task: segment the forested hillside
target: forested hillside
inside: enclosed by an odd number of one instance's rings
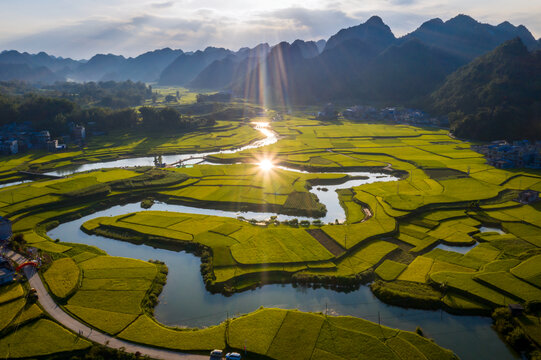
[[[541,139],[541,51],[529,52],[521,40],[517,38],[500,46],[493,51],[475,60],[449,76],[443,86],[430,96],[431,106],[435,112],[442,114],[449,114],[452,128],[457,136],[483,140],[534,138]]]

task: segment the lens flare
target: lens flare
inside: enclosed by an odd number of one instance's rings
[[[269,159],[262,159],[258,164],[258,165],[262,171],[270,171],[274,166],[273,162]]]

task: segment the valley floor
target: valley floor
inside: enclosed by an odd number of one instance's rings
[[[163,264],[110,256],[96,247],[71,243],[69,238],[49,239],[47,231],[59,225],[120,204],[138,202],[150,198],[169,204],[237,212],[248,211],[290,215],[286,221],[272,218],[260,221],[193,213],[142,211],[93,218],[82,225],[83,232],[175,251],[185,250],[201,257],[201,274],[208,290],[229,295],[271,283],[293,283],[349,291],[369,282],[374,294],[384,302],[407,307],[447,310],[452,313],[490,315],[495,309],[521,303],[528,313],[512,321],[534,347],[539,340],[538,327],[533,324],[541,294],[541,202],[521,203],[516,200],[525,189],[541,191],[541,173],[523,170],[505,171],[488,166],[483,156],[470,150],[470,143],[448,137],[446,130],[349,122],[327,123],[292,115],[270,124],[281,140],[268,146],[207,156],[208,160],[223,165],[196,165],[192,167],[166,168],[138,167],[81,172],[59,179],[42,180],[0,188],[0,215],[11,218],[14,233],[23,235],[26,246],[39,249],[45,264],[39,272],[55,302],[72,317],[98,331],[122,340],[173,350],[206,353],[216,347],[242,350],[248,337],[250,356],[279,359],[365,359],[376,353],[386,359],[452,359],[455,355],[414,333],[384,327],[365,320],[289,310],[263,309],[205,329],[193,330],[168,328],[154,321],[153,310],[166,279],[168,269]],[[0,287],[0,311],[25,318],[24,322],[13,317],[1,325],[0,354],[12,357],[40,356],[60,351],[76,351],[91,345],[86,340],[69,341],[74,335],[50,321],[39,307],[25,304],[26,284]],[[37,165],[42,169],[61,168],[75,161],[100,161],[131,154],[138,145],[111,145],[103,148],[104,159],[93,149],[70,155],[65,159],[32,155],[1,158],[0,170],[6,181],[17,176],[15,171]],[[329,224],[316,220],[329,210],[309,190],[327,186],[351,179],[349,173],[362,171],[394,174],[398,181],[377,181],[338,191],[339,203],[345,211],[345,221]],[[259,133],[248,125],[233,129],[231,123],[214,135],[196,134],[176,140],[170,151],[197,152],[212,145],[212,139],[220,138],[218,147],[235,147],[260,138]],[[26,348],[19,334],[38,337],[47,330],[52,340],[41,347]],[[256,164],[264,159],[275,165],[266,170]],[[146,155],[158,147],[144,145]],[[306,221],[291,221],[296,216]]]

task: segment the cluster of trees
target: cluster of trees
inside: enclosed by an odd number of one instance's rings
[[[492,315],[494,329],[498,332],[505,341],[508,344],[516,350],[520,352],[525,352],[527,353],[535,349],[535,345],[530,341],[524,331],[516,322],[513,317],[509,308],[497,308]],[[538,357],[530,357],[534,359]],[[538,356],[540,354],[536,351]]]
[[[45,129],[50,131],[52,136],[57,136],[68,133],[68,124],[71,122],[78,124],[86,124],[93,123],[96,129],[104,130],[123,129],[130,128],[136,126],[138,122],[138,115],[135,109],[128,108],[119,110],[115,110],[108,108],[96,107],[87,109],[83,109],[75,103],[66,99],[39,96],[33,94],[22,96],[0,96],[0,126],[13,122],[20,123],[30,123],[33,128],[37,130]]]
[[[146,99],[152,98],[152,87],[140,82],[129,81],[117,82],[113,81],[80,83],[70,82],[56,82],[51,85],[41,86],[33,85],[20,81],[6,81],[0,82],[0,93],[12,95],[38,95],[52,98],[69,100],[81,106],[99,106],[116,109],[142,105]]]
[[[134,108],[127,108],[118,110],[108,109],[110,108],[94,107],[96,108],[85,109],[81,109],[73,113],[70,117],[65,120],[72,121],[77,124],[93,124],[92,128],[103,131],[108,131],[118,129],[133,129],[137,127],[139,123],[139,114]]]
[[[28,93],[36,90],[36,87],[32,85],[27,82],[18,80],[12,80],[10,81],[0,81],[0,94],[11,94],[11,95]]]
[[[46,86],[41,90],[46,90],[47,96],[68,99],[80,105],[95,105],[117,109],[133,106],[138,106],[144,103],[145,99],[152,98],[152,88],[140,82],[133,82],[129,80],[128,81],[118,82],[113,81],[101,82],[76,83],[72,82],[58,82],[52,85]]]
[[[216,120],[203,118],[195,118],[182,116],[180,112],[174,108],[168,107],[159,109],[157,108],[144,106],[139,109],[142,119],[141,125],[147,130],[154,131],[187,130],[202,127],[213,126]]]
[[[141,129],[147,131],[184,131],[202,127],[215,125],[215,120],[182,116],[178,110],[169,107],[158,109],[151,107],[141,107],[139,111],[134,108],[112,109],[108,107],[97,107],[83,108],[76,103],[66,99],[40,96],[33,94],[29,94],[22,96],[0,96],[0,126],[14,122],[19,123],[29,123],[35,130],[49,130],[53,137],[69,133],[69,123],[82,124],[93,130],[102,131],[108,131],[122,129]]]
[[[213,94],[197,94],[196,98],[197,102],[197,103],[206,102],[230,102],[232,97],[230,93],[220,92]]]
[[[92,124],[95,129],[103,131],[132,128],[136,127],[139,121],[139,113],[130,107],[141,105],[148,98],[152,96],[152,88],[140,82],[136,83],[131,81],[117,82],[112,81],[93,83],[95,82],[84,83],[60,82],[40,88],[34,87],[23,82],[11,81],[9,82],[0,82],[0,126],[14,122],[20,123],[29,122],[33,128],[38,130],[45,129],[50,131],[53,136],[57,136],[68,133],[68,126],[70,122],[87,125]]]
[[[54,133],[58,134],[62,132],[67,125],[67,115],[72,114],[76,108],[76,104],[64,99],[60,99],[50,98],[33,95],[27,95],[22,97],[4,96],[0,96],[0,126],[10,123],[15,122],[21,123],[28,122],[36,129],[47,129]]]

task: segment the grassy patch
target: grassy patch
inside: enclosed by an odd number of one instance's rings
[[[450,308],[454,310],[458,310],[462,313],[486,314],[490,313],[490,308],[465,296],[453,293],[449,293],[444,296],[442,300],[445,305]]]
[[[488,305],[492,307],[504,306],[504,305],[517,302],[516,300],[486,286],[485,286],[474,280],[475,274],[468,273],[442,272],[438,272],[430,275],[431,280],[442,286],[469,298]]]
[[[26,304],[24,308],[14,319],[10,325],[17,327],[28,322],[38,318],[44,316],[44,312],[41,309],[37,304],[31,304],[33,305]]]
[[[377,275],[382,279],[386,281],[391,281],[396,279],[407,267],[407,265],[390,260],[385,260],[375,271],[376,275]]]
[[[435,260],[422,256],[418,256],[420,257],[415,258],[400,275],[397,280],[418,282],[419,283],[423,283],[425,282]]]
[[[132,324],[118,335],[121,338],[138,343],[178,350],[202,350],[221,349],[225,348],[225,325],[223,324],[205,329],[201,330],[176,330],[167,328],[155,322],[146,315],[142,315]]]
[[[511,269],[511,273],[517,277],[538,287],[541,288],[541,255],[537,255],[530,258],[516,266]]]
[[[442,294],[430,286],[425,284],[408,281],[397,281],[389,282],[377,281],[371,284],[371,288],[378,298],[387,303],[400,306],[430,309],[439,308],[441,303]]]
[[[0,357],[6,358],[21,358],[43,356],[61,352],[66,352],[85,349],[90,347],[91,343],[78,337],[64,328],[49,320],[42,319],[27,325],[12,333],[0,339]],[[32,339],[35,341],[28,341]]]
[[[275,309],[264,309],[232,320],[229,326],[229,333],[228,342],[231,347],[238,349],[243,349],[245,345],[248,351],[259,354],[267,354],[272,343],[288,312],[287,310]]]
[[[128,314],[137,314],[141,313],[141,303],[147,291],[119,291],[89,290],[89,291],[81,289],[72,296],[68,302],[68,305],[73,305],[82,307],[91,308],[113,312],[118,312]]]
[[[12,320],[16,317],[21,310],[22,310],[26,303],[25,299],[22,298],[0,305],[0,331],[1,331],[10,324]]]
[[[10,284],[1,286],[0,289],[0,304],[6,302],[11,301],[18,298],[23,296],[24,292],[23,288],[19,283],[15,282]]]
[[[429,360],[458,359],[457,356],[450,351],[442,348],[435,344],[433,341],[409,332],[401,331],[398,336],[403,339],[415,346],[418,350],[422,352],[425,357]]]
[[[501,292],[520,299],[524,302],[529,301],[539,301],[541,298],[541,289],[533,286],[515,277],[511,274],[507,272],[492,272],[490,273],[484,273],[476,275],[474,279],[482,283],[499,290]]]
[[[70,258],[63,258],[55,261],[44,274],[44,278],[52,293],[57,297],[61,299],[65,299],[74,293],[77,289],[80,279],[80,270],[76,263]]]
[[[312,353],[318,339],[324,318],[319,316],[315,316],[305,313],[293,311],[288,311],[277,334],[275,336],[266,355],[273,358],[297,360],[306,359],[310,359]]]
[[[117,312],[106,311],[97,309],[82,307],[74,305],[69,305],[65,308],[77,317],[90,325],[107,333],[115,335],[121,331],[137,318],[138,314],[128,314]]]
[[[391,348],[377,338],[373,336],[360,332],[335,326],[326,321],[321,328],[318,340],[316,345],[317,349],[340,356],[345,359],[365,359],[369,358],[374,359],[381,359],[400,360]],[[293,356],[289,359],[295,359]]]

